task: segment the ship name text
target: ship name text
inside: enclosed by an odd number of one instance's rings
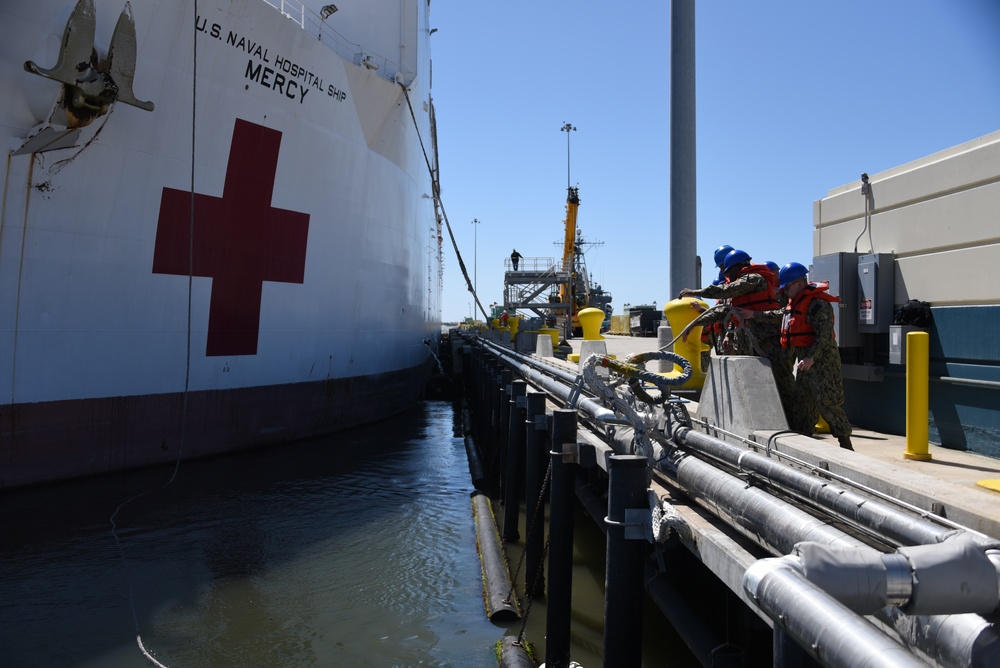
[[[221,25],[217,23],[208,23],[207,19],[196,17],[196,30],[249,55],[243,77],[303,105],[307,94],[314,90],[337,102],[343,102],[348,94],[333,84],[325,85],[323,78],[297,63],[270,51],[267,47]]]

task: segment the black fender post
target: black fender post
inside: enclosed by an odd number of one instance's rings
[[[507,445],[507,464],[502,537],[505,542],[515,542],[520,538],[519,529],[519,514],[524,464],[524,454],[526,399],[527,383],[523,380],[515,380],[510,383],[511,388]]]
[[[505,501],[504,493],[507,482],[507,461],[509,445],[509,426],[511,407],[511,386],[513,379],[513,373],[510,369],[502,368],[500,374],[500,382],[497,399],[499,411],[498,416],[497,435],[498,457],[498,471],[500,479],[500,484],[498,494],[494,498]]]
[[[575,473],[571,460],[577,437],[577,411],[570,409],[557,409],[553,413],[550,457],[552,466],[551,481],[547,617],[546,624],[546,668],[568,668],[570,661],[570,631],[572,590],[575,485],[574,481]]]
[[[525,598],[539,598],[545,595],[543,564],[545,501],[543,486],[549,462],[548,447],[548,417],[545,412],[546,394],[539,392],[531,392],[526,395],[527,408],[526,413],[526,462],[525,466],[526,530],[525,548],[526,554]]]
[[[607,527],[604,645],[604,666],[618,668],[640,668],[642,661],[642,616],[644,597],[644,556],[647,544],[645,540],[642,525],[630,526],[627,520],[627,509],[648,509],[647,490],[647,458],[637,455],[612,455],[609,461],[609,489]]]

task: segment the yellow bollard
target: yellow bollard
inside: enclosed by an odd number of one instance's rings
[[[820,415],[815,426],[815,433],[827,434],[831,433],[829,425],[821,415]]]
[[[905,459],[926,461],[932,458],[928,448],[929,444],[929,334],[925,332],[911,332],[906,335],[906,449],[903,455]]]
[[[520,320],[519,316],[515,315],[509,318],[508,323],[511,339],[515,338],[518,332]]]
[[[540,335],[547,335],[551,337],[553,349],[554,351],[558,347],[560,330],[556,328],[546,327],[548,326],[543,326],[538,330]]]
[[[705,373],[701,364],[701,353],[709,348],[701,342],[702,327],[691,328],[686,342],[678,338],[673,345],[673,351],[691,363],[693,370],[691,378],[680,387],[688,388],[699,388],[704,385]],[[674,338],[702,312],[691,304],[698,304],[703,310],[708,308],[707,303],[698,299],[688,297],[670,301],[664,307],[663,311],[670,325]],[[674,373],[679,375],[681,371],[679,365],[674,364]]]
[[[579,311],[577,315],[583,331],[584,336],[584,340],[604,340],[604,338],[600,333],[600,328],[605,316],[604,311],[596,308],[586,308]]]

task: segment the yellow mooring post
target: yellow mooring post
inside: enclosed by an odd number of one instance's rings
[[[929,398],[929,334],[925,332],[911,332],[906,335],[906,449],[903,456],[907,459],[927,461],[933,458],[928,450],[929,440]]]
[[[673,351],[688,361],[692,367],[691,378],[679,387],[686,388],[703,388],[706,376],[706,370],[702,368],[701,354],[710,348],[701,342],[702,326],[691,328],[687,342],[680,339],[674,342]],[[707,303],[699,299],[687,297],[668,302],[663,308],[663,312],[670,325],[672,335],[676,337],[704,310],[708,308]],[[681,366],[675,363],[673,371],[667,374],[677,376],[681,375]],[[692,304],[697,304],[700,308],[693,308]]]
[[[584,340],[604,340],[604,337],[600,333],[600,329],[605,316],[604,311],[596,308],[586,308],[579,311],[577,315],[583,331]]]

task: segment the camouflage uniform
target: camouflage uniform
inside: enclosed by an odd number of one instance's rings
[[[791,349],[795,359],[812,358],[814,363],[808,370],[796,372],[792,428],[808,435],[813,434],[819,415],[830,425],[831,434],[839,439],[851,435],[852,427],[843,409],[844,395],[840,353],[833,334],[834,312],[830,303],[820,299],[814,299],[810,302],[806,315],[807,322],[812,325],[816,335],[810,347],[795,347]]]
[[[726,336],[731,337],[733,345],[731,354],[742,355],[760,355],[770,360],[772,372],[785,415],[791,423],[791,410],[793,403],[795,378],[792,373],[792,361],[788,351],[780,346],[780,320],[754,317],[743,321],[743,328],[728,329]],[[726,284],[706,286],[694,292],[694,296],[699,296],[712,299],[730,299],[749,294],[768,291],[769,287],[767,279],[757,273],[747,273]],[[723,320],[728,310],[718,309],[717,311],[704,313],[694,320],[695,326],[704,325]]]
[[[812,436],[820,414],[829,425],[831,432],[839,440],[849,437],[852,432],[852,427],[842,407],[844,396],[840,354],[833,332],[834,312],[830,303],[821,299],[812,299],[807,308],[806,320],[814,329],[814,340],[810,346],[796,346],[789,349],[793,364],[807,357],[813,358],[813,365],[807,370],[797,370],[795,377],[792,408],[789,412],[789,424],[793,430]],[[760,318],[774,322],[779,317],[785,317],[785,310],[774,310],[757,314]]]

